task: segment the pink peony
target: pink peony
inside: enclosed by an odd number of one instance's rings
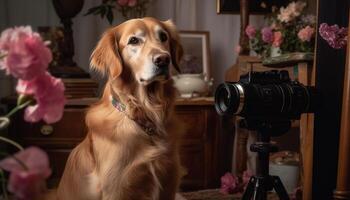
[[[253,26],[249,25],[248,25],[245,30],[245,32],[249,39],[253,39],[254,38],[256,34],[256,30]]]
[[[273,41],[272,45],[275,47],[280,47],[280,45],[281,45],[283,41],[283,37],[281,32],[279,31],[275,32],[274,31]]]
[[[324,23],[322,23],[319,28],[319,33],[322,38],[327,41],[327,42],[332,48],[339,49],[343,48],[347,45],[347,41],[348,29],[343,27],[341,28],[338,27],[338,25],[334,25],[330,26],[328,24]]]
[[[262,40],[267,43],[272,43],[274,39],[273,36],[274,36],[271,28],[269,27],[264,27],[261,31],[262,36]]]
[[[310,42],[311,39],[314,35],[315,31],[315,29],[309,26],[306,26],[306,27],[302,29],[298,32],[298,36],[301,41],[304,42]]]
[[[0,39],[0,51],[6,55],[3,59],[0,64],[0,69],[5,69],[7,74],[12,74],[14,77],[26,80],[29,80],[42,73],[44,73],[52,59],[52,55],[49,49],[41,38],[39,34],[32,31],[31,27],[27,26],[25,27],[21,27],[11,28],[6,30],[2,32]]]
[[[225,175],[221,177],[221,185],[220,192],[224,194],[228,194],[234,192],[238,189],[239,183],[238,178],[230,173],[226,173]]]
[[[64,86],[61,80],[53,77],[47,72],[29,81],[23,80],[18,81],[16,89],[18,93],[26,95],[33,95],[37,103],[26,108],[24,117],[26,121],[33,122],[37,122],[42,119],[47,123],[54,123],[61,119],[63,112],[65,102],[64,91]]]
[[[38,148],[34,147],[30,147],[26,149],[17,153],[11,157],[11,156],[0,161],[0,168],[10,172],[10,175],[8,185],[8,190],[14,194],[17,199],[26,200],[37,199],[40,194],[44,192],[46,188],[45,184],[45,180],[50,176],[51,170],[49,166],[49,162],[47,154]],[[21,164],[12,157],[14,157],[23,163]]]

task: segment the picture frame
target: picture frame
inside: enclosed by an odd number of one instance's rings
[[[182,74],[186,73],[193,74],[203,74],[208,81],[211,77],[210,56],[210,35],[208,31],[185,31],[183,30],[179,32],[180,39],[183,49],[183,56],[179,63],[180,68]]]
[[[249,13],[251,14],[262,15],[273,12],[272,11],[272,6],[275,6],[279,8],[279,7],[289,5],[287,4],[291,1],[287,0],[255,0],[253,1],[249,1]],[[220,14],[240,14],[240,0],[216,0],[217,2],[217,13]]]

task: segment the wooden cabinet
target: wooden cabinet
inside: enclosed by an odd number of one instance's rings
[[[200,98],[189,100],[178,100],[176,105],[175,112],[179,119],[183,121],[187,131],[185,133],[181,141],[181,148],[180,152],[182,164],[187,170],[187,175],[183,178],[181,186],[184,191],[218,187],[220,182],[220,177],[231,168],[230,162],[232,155],[232,128],[228,134],[222,131],[230,125],[224,126],[224,123],[214,110],[213,98]],[[85,119],[85,112],[89,105],[97,99],[80,100],[76,99],[74,100],[69,100],[66,106],[62,120],[52,125],[48,125],[41,122],[33,124],[27,123],[23,121],[23,115],[21,112],[13,118],[14,120],[9,130],[9,134],[17,141],[25,146],[37,145],[45,150],[49,155],[53,172],[52,176],[49,180],[49,186],[53,187],[57,185],[62,174],[68,156],[70,152],[86,135]]]

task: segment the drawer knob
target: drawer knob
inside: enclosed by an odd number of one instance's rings
[[[50,125],[43,125],[40,130],[41,134],[44,135],[51,135],[53,132],[53,127]]]

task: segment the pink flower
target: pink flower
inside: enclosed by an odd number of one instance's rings
[[[129,0],[128,5],[129,7],[133,7],[137,4],[137,0]]]
[[[273,36],[274,36],[271,28],[269,27],[265,27],[261,30],[262,36],[262,40],[267,43],[272,43],[274,39]]]
[[[17,199],[26,200],[37,199],[38,196],[45,191],[46,187],[45,184],[45,180],[51,175],[51,170],[49,166],[49,162],[47,154],[38,148],[34,147],[30,147],[26,149],[17,153],[11,157],[11,156],[0,161],[0,168],[10,172],[10,174],[8,186],[8,190],[14,194]],[[22,164],[13,158],[14,157],[19,160]]]
[[[310,42],[311,39],[314,35],[315,31],[315,29],[309,26],[306,26],[306,27],[302,29],[298,32],[298,36],[301,41],[304,42]]]
[[[281,45],[283,41],[283,37],[281,32],[279,31],[275,32],[274,31],[273,41],[272,45],[275,47],[280,47],[280,45]]]
[[[234,53],[240,54],[242,50],[242,47],[239,45],[237,45],[234,50],[236,52]]]
[[[256,34],[256,30],[253,26],[249,25],[248,25],[245,30],[245,32],[249,39],[253,39],[254,38]]]
[[[39,34],[32,31],[31,27],[27,26],[25,27],[21,27],[11,28],[6,30],[2,32],[0,39],[0,51],[6,55],[4,59],[0,62],[0,69],[5,69],[7,74],[12,74],[14,77],[26,80],[29,80],[42,73],[44,73],[52,59],[52,55],[51,52],[39,35]]]
[[[250,170],[246,170],[243,172],[242,178],[243,184],[246,186],[249,182],[252,175],[253,177],[253,172]]]
[[[339,49],[343,48],[347,45],[347,41],[348,29],[343,27],[341,28],[339,28],[337,24],[330,26],[326,23],[322,23],[319,28],[319,33],[322,38],[327,41],[327,42],[332,48]]]
[[[220,192],[224,194],[228,194],[234,192],[238,189],[239,183],[238,178],[230,173],[226,173],[225,175],[221,177],[221,185]]]
[[[31,122],[36,122],[42,119],[47,123],[54,123],[61,119],[63,112],[65,102],[64,91],[64,86],[61,80],[53,77],[47,72],[29,81],[23,80],[18,81],[16,89],[18,93],[26,95],[33,95],[36,101],[35,105],[28,106],[25,111],[24,120]]]

